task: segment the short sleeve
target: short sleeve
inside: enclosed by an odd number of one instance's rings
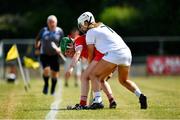
[[[41,29],[38,34],[38,38],[41,39],[42,39],[43,34],[46,28],[47,27],[45,27]]]
[[[76,39],[75,42],[75,47],[80,46],[78,45],[82,45],[81,38],[82,37],[80,37]]]
[[[62,28],[58,27],[58,33],[60,36],[59,41],[59,45],[60,45],[62,40],[64,36],[64,32],[63,32]]]
[[[87,46],[89,44],[95,44],[95,31],[94,33],[93,29],[92,29],[88,31],[86,35],[86,42]]]
[[[79,37],[75,40],[75,45],[74,43],[75,49],[81,46],[83,46],[83,41],[86,41],[82,39],[84,38],[81,36]]]
[[[60,28],[60,34],[62,39],[64,36],[64,30],[63,32],[62,28]]]

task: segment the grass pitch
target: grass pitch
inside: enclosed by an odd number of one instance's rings
[[[103,98],[105,106],[104,110],[85,110],[81,111],[73,110],[67,110],[65,109],[67,105],[73,105],[79,102],[80,88],[74,87],[73,80],[70,81],[70,85],[67,89],[63,86],[62,91],[63,89],[62,96],[62,101],[60,104],[59,109],[57,109],[58,113],[56,116],[56,119],[180,119],[180,77],[176,76],[163,76],[159,77],[136,77],[130,78],[135,81],[142,91],[148,98],[148,104],[149,106],[147,110],[140,110],[138,100],[136,96],[127,90],[119,84],[117,78],[112,78],[109,82],[111,86],[116,100],[118,104],[117,109],[108,109],[109,104],[106,96],[103,93]],[[23,88],[23,82],[21,81],[17,84],[8,84],[0,80],[0,119],[44,119],[50,110],[50,106],[54,101],[54,97],[50,95],[44,95],[41,93],[43,84],[43,80],[31,80],[31,87],[30,92],[26,93]]]

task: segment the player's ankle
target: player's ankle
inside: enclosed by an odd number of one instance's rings
[[[112,103],[114,100],[114,98],[110,98],[109,101],[109,103]]]
[[[142,94],[140,90],[135,90],[134,92],[137,97],[139,98],[141,94]]]
[[[86,106],[87,105],[87,101],[81,100],[80,101],[80,105],[82,106]]]
[[[101,103],[102,102],[101,93],[102,92],[94,92],[94,99],[93,103]]]

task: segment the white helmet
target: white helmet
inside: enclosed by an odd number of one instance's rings
[[[87,21],[89,24],[95,22],[95,20],[93,14],[90,12],[83,12],[85,13],[81,14],[77,20],[78,21],[78,25],[84,25],[84,21],[85,23]]]

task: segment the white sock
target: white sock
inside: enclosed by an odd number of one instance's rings
[[[134,91],[135,95],[138,97],[140,97],[141,93],[142,94],[140,90],[138,89]]]
[[[98,103],[102,102],[101,93],[102,92],[94,92],[94,99],[93,103]]]

